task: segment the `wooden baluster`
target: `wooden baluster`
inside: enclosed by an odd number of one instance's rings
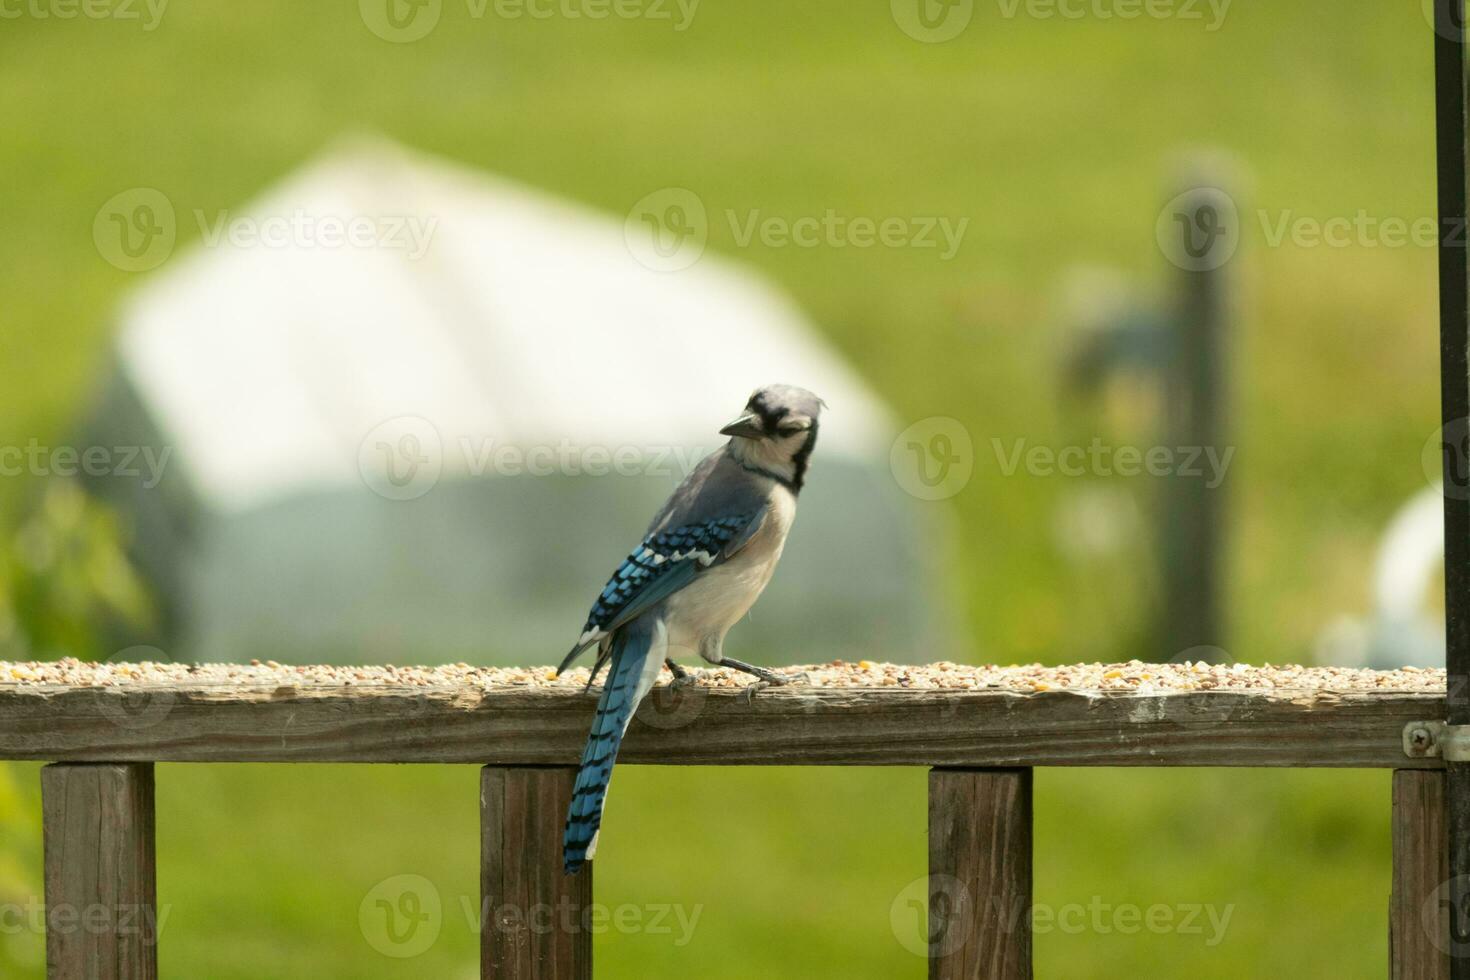
[[[1031,922],[1032,888],[1032,771],[1028,769],[932,769],[929,784],[929,977],[934,980],[1028,980],[1032,975]]]
[[[591,980],[592,938],[586,916],[592,900],[592,866],[589,862],[576,876],[565,875],[562,868],[562,835],[576,771],[569,767],[484,767],[481,772],[482,848],[481,897],[482,977],[504,980]]]
[[[1398,770],[1393,773],[1392,794],[1392,889],[1390,901],[1390,956],[1392,980],[1448,980],[1451,972],[1445,946],[1450,935],[1448,903],[1448,861],[1444,801],[1445,773],[1435,770]]]
[[[152,764],[75,764],[49,765],[42,770],[47,976],[54,980],[157,980],[154,794],[154,776]]]

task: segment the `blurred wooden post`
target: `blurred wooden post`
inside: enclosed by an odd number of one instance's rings
[[[157,980],[154,794],[154,777],[152,764],[71,764],[49,765],[42,770],[42,789],[46,923],[47,977],[54,980]]]
[[[592,969],[592,937],[587,919],[592,899],[592,867],[590,863],[574,876],[563,874],[562,836],[577,769],[567,767],[484,767],[481,772],[482,865],[481,870],[481,976],[506,980],[590,980]]]
[[[1225,646],[1222,606],[1225,485],[1210,486],[1210,451],[1219,460],[1228,460],[1226,403],[1229,357],[1228,261],[1240,231],[1227,225],[1239,218],[1217,181],[1205,174],[1192,177],[1190,189],[1180,196],[1176,214],[1184,241],[1177,259],[1183,266],[1166,370],[1166,442],[1182,466],[1192,457],[1193,474],[1176,472],[1165,478],[1161,525],[1162,618],[1159,641],[1166,656],[1174,657],[1195,647]]]
[[[1433,770],[1396,770],[1392,778],[1392,889],[1390,901],[1390,959],[1392,980],[1449,980],[1449,959],[1444,946],[1449,933],[1447,895],[1440,894],[1449,878],[1444,807],[1444,773]]]
[[[929,782],[929,977],[933,980],[1028,980],[1032,975],[1031,923],[1032,887],[1032,769],[932,769]]]

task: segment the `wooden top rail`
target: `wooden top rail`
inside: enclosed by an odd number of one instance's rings
[[[1444,672],[1126,664],[1053,668],[867,664],[806,667],[808,681],[747,696],[744,677],[723,669],[698,671],[696,684],[676,688],[660,684],[641,707],[620,756],[629,763],[754,765],[1095,766],[1256,766],[1440,768],[1440,760],[1406,758],[1400,739],[1406,722],[1444,718]],[[575,765],[586,736],[595,698],[583,692],[585,667],[553,681],[549,669],[474,668],[314,667],[90,664],[70,660],[43,664],[0,664],[0,759],[109,762],[390,762]]]

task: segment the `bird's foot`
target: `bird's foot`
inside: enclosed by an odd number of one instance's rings
[[[695,683],[696,679],[688,670],[671,659],[665,659],[665,665],[674,677],[670,685],[675,688],[680,688]]]
[[[743,688],[741,696],[747,705],[753,703],[755,696],[762,690],[773,687],[781,687],[791,684],[801,682],[809,683],[809,676],[804,672],[796,674],[785,674],[773,672],[767,672]]]
[[[745,686],[739,696],[745,705],[749,706],[753,704],[756,694],[760,691],[769,687],[773,686],[773,682],[763,679],[756,679]]]

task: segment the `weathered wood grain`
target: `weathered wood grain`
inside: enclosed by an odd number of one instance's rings
[[[1451,968],[1446,950],[1450,939],[1448,895],[1449,867],[1445,815],[1445,777],[1443,772],[1401,770],[1393,773],[1392,796],[1392,837],[1393,865],[1390,904],[1390,975],[1393,980],[1448,980]]]
[[[47,976],[53,980],[157,980],[153,769],[151,765],[65,765],[51,765],[42,770]]]
[[[481,868],[481,947],[482,977],[498,980],[590,980],[592,973],[592,929],[585,916],[592,904],[592,863],[573,876],[563,874],[561,846],[563,823],[572,795],[576,769],[568,767],[535,768],[489,766],[481,770],[482,863]]]
[[[1412,693],[1292,696],[1215,692],[1127,695],[1050,691],[1036,693],[799,687],[765,690],[749,704],[738,691],[690,686],[675,692],[659,687],[642,706],[619,756],[623,762],[660,764],[909,765],[964,767],[1095,766],[1263,766],[1441,768],[1439,759],[1407,759],[1401,750],[1401,730],[1408,721],[1445,717],[1444,696]],[[559,690],[448,688],[268,688],[171,686],[130,692],[127,709],[117,690],[63,687],[0,688],[0,759],[60,761],[242,761],[479,763],[505,765],[575,765],[594,711],[594,696]]]
[[[933,980],[1030,980],[1032,973],[1031,909],[1032,903],[1032,772],[1028,769],[982,770],[934,769],[929,779],[929,875],[928,879],[929,977]]]

